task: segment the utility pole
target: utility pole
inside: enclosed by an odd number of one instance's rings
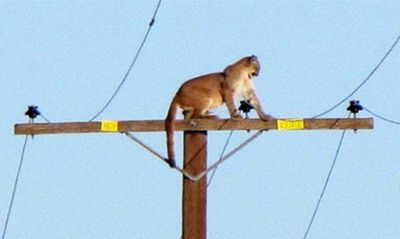
[[[312,118],[310,119],[275,119],[266,122],[258,119],[249,119],[234,121],[230,119],[204,119],[176,120],[175,131],[184,131],[184,171],[192,175],[196,175],[207,169],[207,131],[214,130],[222,131],[223,130],[337,130],[352,129],[356,130],[373,128],[373,118],[336,118],[322,119]],[[161,132],[165,131],[165,120],[148,120],[146,121],[116,121],[82,122],[40,123],[18,124],[14,126],[15,135],[65,134],[78,133],[113,133],[136,132]],[[182,211],[182,239],[206,239],[207,180],[206,176],[196,181],[183,176]]]
[[[192,239],[206,239],[206,225],[207,191],[207,175],[197,181],[193,181],[183,175],[182,213],[182,238],[185,239],[191,238]],[[184,131],[184,163],[183,170],[192,175],[196,175],[207,169],[207,131]]]

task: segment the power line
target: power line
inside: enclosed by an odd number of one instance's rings
[[[363,81],[347,96],[336,104],[324,112],[312,117],[313,118],[317,118],[322,116],[332,111],[338,107],[340,105],[346,101],[351,97],[364,85],[369,81],[372,76],[378,69],[390,54],[400,40],[400,34],[390,48],[379,62],[375,67]]]
[[[231,130],[225,143],[220,155],[219,160],[221,160],[224,154],[229,143],[232,136],[234,130]],[[207,184],[207,188],[209,187],[215,175],[216,171],[218,167],[216,167],[213,171]]]
[[[322,190],[317,203],[314,210],[311,218],[306,231],[303,237],[303,239],[306,239],[309,233],[317,213],[321,202],[327,188],[329,182],[336,163],[340,150],[342,145],[346,130],[343,130],[341,137],[339,141],[338,147],[330,168],[329,172],[326,179]]]
[[[197,181],[209,173],[209,172],[217,167],[225,161],[231,157],[246,146],[247,145],[261,135],[264,131],[269,131],[267,130],[259,130],[240,144],[237,146],[232,150],[223,156],[223,157],[213,164],[207,169],[193,177],[193,181]]]
[[[384,117],[379,115],[364,107],[363,108],[363,109],[371,114],[376,117],[389,123],[394,124],[400,125],[400,122],[399,121],[395,121]]]
[[[155,18],[157,14],[160,7],[161,3],[162,0],[159,0],[152,17],[147,31],[145,34],[143,39],[131,63],[121,82],[120,83],[109,99],[106,103],[89,121],[90,122],[94,120],[101,114],[102,114],[111,103],[119,92],[122,87],[126,81],[142,50],[146,42],[152,28],[155,22]]]
[[[6,235],[7,229],[8,224],[13,206],[15,198],[17,188],[19,180],[23,162],[27,144],[28,138],[30,136],[26,135],[22,149],[18,168],[15,180],[12,194],[9,206],[8,211],[5,222],[2,234],[2,239],[4,239]]]
[[[51,123],[51,121],[47,119],[49,118],[46,117],[41,113],[39,116],[45,121],[48,123]]]

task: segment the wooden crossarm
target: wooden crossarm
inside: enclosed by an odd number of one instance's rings
[[[258,119],[250,119],[234,121],[230,119],[205,119],[177,120],[175,130],[178,131],[198,131],[221,130],[287,130],[328,130],[351,129],[373,129],[373,118],[359,118],[355,119],[347,118],[325,118],[321,119],[315,118],[310,119],[275,119],[266,122]],[[126,121],[110,121],[88,122],[70,122],[48,123],[39,123],[17,124],[14,127],[14,134],[19,135],[59,134],[84,133],[135,132],[156,132],[165,131],[165,120],[128,120]]]

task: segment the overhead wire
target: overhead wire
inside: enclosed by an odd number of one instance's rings
[[[343,130],[342,134],[340,138],[338,146],[333,160],[327,176],[323,187],[319,197],[316,205],[314,209],[303,238],[306,239],[308,236],[319,209],[320,205],[325,193],[327,188],[337,161],[340,150],[341,149],[346,130]],[[399,35],[386,53],[378,63],[362,82],[348,95],[336,104],[325,111],[319,114],[312,117],[313,118],[317,118],[327,114],[335,109],[340,105],[346,101],[351,97],[363,86],[367,83],[391,53],[398,43],[400,39],[400,35]],[[381,116],[376,114],[364,107],[363,109],[375,116],[385,121],[395,124],[400,124],[400,122],[394,121]]]
[[[159,0],[148,28],[140,45],[127,71],[118,86],[109,99],[105,104],[89,121],[90,122],[94,120],[102,114],[107,109],[119,92],[126,81],[142,50],[147,40],[155,21],[155,18],[157,14],[162,0]],[[306,239],[308,236],[319,209],[321,203],[329,183],[339,155],[343,142],[345,136],[346,130],[343,130],[338,145],[337,149],[320,195],[303,238]],[[251,137],[238,147],[226,155],[224,155],[233,133],[232,129],[227,139],[217,162],[209,168],[195,177],[196,181],[212,170],[213,171],[207,184],[207,188],[210,185],[215,175],[218,166],[224,161],[238,151],[248,143],[260,135],[264,131],[260,131]],[[371,78],[390,54],[400,40],[400,35],[395,41],[390,48],[379,62],[369,74],[349,95],[327,110],[319,114],[312,117],[313,118],[317,118],[329,113],[346,101],[365,85]],[[21,151],[21,155],[10,202],[2,234],[2,239],[4,239],[6,234],[8,225],[12,210],[24,159],[28,138],[28,134],[25,138],[23,146]],[[385,118],[375,113],[364,107],[364,110],[377,117],[387,122],[400,125],[400,122]],[[165,161],[165,158],[148,148],[148,150]],[[47,123],[51,123],[44,115],[40,115]],[[133,136],[126,132],[124,133],[131,138]],[[186,173],[182,170],[177,170],[184,174]],[[143,144],[140,144],[144,147],[147,147]]]
[[[398,121],[392,120],[377,114],[368,109],[369,108],[363,107],[364,110],[376,117],[382,120],[392,124],[400,125],[400,121]]]
[[[313,211],[313,213],[309,222],[307,228],[303,237],[303,239],[306,239],[309,234],[310,231],[317,214],[322,200],[326,191],[327,188],[337,161],[341,147],[342,147],[343,141],[346,131],[347,130],[343,130],[340,138],[336,152],[331,165],[323,187],[319,197],[316,205]],[[349,116],[350,118],[350,113]]]
[[[390,54],[394,48],[395,48],[398,43],[400,39],[400,34],[383,57],[373,69],[361,83],[348,95],[333,106],[325,111],[312,117],[312,118],[316,118],[320,117],[329,113],[335,109],[350,98],[351,97],[363,86],[367,83],[378,69]]]
[[[51,123],[51,121],[47,119],[49,118],[45,117],[42,113],[39,115],[45,122],[50,123]]]
[[[155,9],[148,28],[140,45],[128,69],[120,83],[109,99],[105,104],[89,121],[90,122],[94,120],[101,114],[102,114],[111,103],[119,92],[123,85],[126,81],[141,52],[147,40],[151,30],[155,22],[155,18],[157,14],[161,4],[161,0],[159,0]],[[28,139],[29,135],[26,135],[22,149],[21,155],[14,184],[11,198],[2,234],[2,239],[5,238],[9,221],[14,203],[15,198],[18,184],[24,159]],[[48,123],[52,122],[40,113],[41,118]]]
[[[105,104],[88,122],[95,120],[98,117],[106,110],[117,95],[126,81],[142,50],[147,40],[150,33],[160,6],[162,0],[159,0],[146,33],[127,71],[118,86],[109,99]],[[320,205],[327,188],[337,161],[340,150],[345,136],[346,130],[343,130],[335,155],[327,176],[322,190],[303,238],[306,239],[310,231],[319,209]],[[264,131],[260,131],[251,137],[238,147],[223,157],[233,133],[232,129],[224,145],[218,161],[205,171],[194,177],[197,181],[211,170],[214,170],[208,182],[207,187],[211,184],[217,168],[221,163],[238,151],[248,143],[260,135]],[[332,111],[351,97],[367,83],[387,58],[400,40],[400,35],[379,62],[367,76],[349,95],[327,110],[311,118],[318,118]],[[2,239],[4,239],[6,234],[7,228],[13,205],[20,175],[28,139],[26,135],[23,146],[19,165],[15,181],[12,195],[2,235]],[[396,124],[400,124],[400,122],[388,119],[372,112],[364,107],[366,111],[379,118],[388,122]],[[41,116],[46,122],[51,123],[48,119],[42,115]],[[148,150],[157,156],[157,152]],[[128,133],[124,133],[128,136],[132,138]],[[159,157],[165,160],[160,154]]]
[[[229,134],[221,152],[218,160],[221,160],[224,155],[225,152],[232,136],[234,131],[235,130],[231,130]],[[207,188],[209,187],[215,175],[216,171],[218,167],[216,167],[212,172],[212,173],[207,183]]]
[[[105,104],[89,121],[90,122],[94,120],[99,116],[106,110],[117,95],[122,87],[126,81],[129,75],[139,56],[147,40],[153,26],[155,22],[155,18],[157,14],[161,4],[161,2],[163,0],[159,0],[149,24],[147,31],[145,34],[143,39],[134,57],[127,71],[116,89],[108,100]]]
[[[208,168],[194,177],[194,181],[197,181],[203,177],[208,174],[208,172],[212,170],[217,167],[225,161],[231,157],[246,146],[251,142],[261,135],[264,131],[268,131],[266,130],[260,130],[258,131],[249,137],[240,144],[233,149],[229,152],[224,155],[223,157],[213,164]]]
[[[14,184],[12,194],[9,205],[5,221],[2,234],[2,239],[4,239],[6,235],[7,230],[9,221],[14,203],[16,194],[17,188],[19,181],[22,167],[26,150],[28,138],[30,136],[26,135],[25,138],[24,142],[22,147],[21,154],[17,171],[15,181],[14,179]]]

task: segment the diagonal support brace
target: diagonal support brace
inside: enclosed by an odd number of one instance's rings
[[[177,165],[174,169],[176,170],[189,179],[196,182],[202,178],[206,175],[212,170],[217,167],[235,154],[242,149],[252,141],[254,140],[264,132],[263,130],[260,130],[254,134],[240,144],[235,148],[222,157],[216,162],[208,168],[205,170],[196,175],[192,175],[187,172],[178,166]],[[147,145],[142,141],[137,138],[132,134],[128,132],[123,132],[126,136],[140,145],[154,155],[163,161],[168,164],[168,159]]]

